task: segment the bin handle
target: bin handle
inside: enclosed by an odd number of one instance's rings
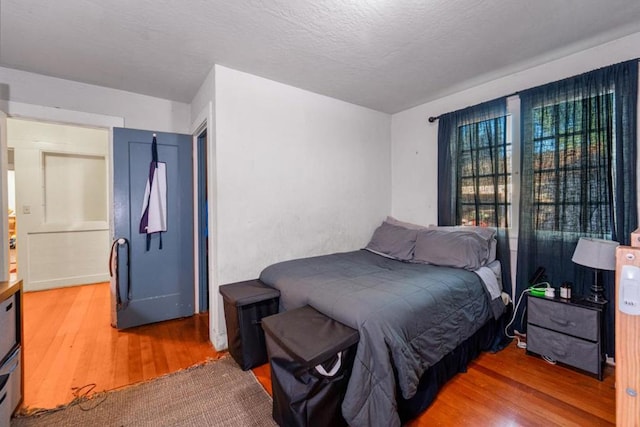
[[[337,373],[341,366],[342,352],[337,353],[338,359],[332,368],[328,373],[321,364],[320,364],[315,367],[316,371],[322,375],[329,377],[333,376]]]

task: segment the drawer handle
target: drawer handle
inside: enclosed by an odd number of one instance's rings
[[[5,373],[10,374],[11,374],[15,371],[18,366],[17,360],[16,363]]]
[[[20,351],[16,350],[15,350],[8,359],[4,362],[3,366],[8,366],[15,361],[15,366],[14,366],[9,373],[14,371],[18,364],[18,360],[17,357],[20,353]]]
[[[551,350],[554,355],[560,357],[566,357],[567,355],[566,349],[563,348],[553,347],[552,346]]]
[[[11,310],[13,307],[13,302],[11,302],[11,303],[7,305],[6,310],[7,312]]]
[[[550,317],[550,320],[557,324],[561,326],[569,326],[573,324],[573,323],[567,320],[554,318],[555,317]]]

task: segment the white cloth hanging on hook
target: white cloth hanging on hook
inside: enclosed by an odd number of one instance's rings
[[[149,174],[150,178],[147,182],[143,202],[141,217],[144,221],[145,213],[149,213],[146,217],[146,224],[144,224],[144,232],[148,234],[158,232],[162,232],[167,230],[167,208],[166,195],[167,191],[166,182],[166,163],[162,162],[151,162]]]
[[[154,133],[152,145],[152,158],[145,190],[139,228],[139,232],[147,235],[146,247],[148,251],[150,247],[151,234],[156,233],[161,233],[167,231],[167,186],[166,163],[157,161],[157,146],[156,137]],[[162,236],[160,235],[159,249],[162,249]]]

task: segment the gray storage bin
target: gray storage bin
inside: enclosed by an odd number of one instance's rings
[[[15,294],[0,303],[0,363],[5,359],[16,345],[17,344],[16,327],[16,312],[17,308],[16,303],[16,296]]]
[[[10,416],[15,411],[19,404],[21,399],[21,349],[17,348],[10,356],[0,368],[0,376],[8,376],[8,380],[5,387],[6,395],[6,401]]]
[[[10,425],[10,420],[12,412],[10,408],[10,391],[9,374],[5,375],[0,375],[0,427],[6,427]]]
[[[599,374],[600,364],[600,346],[598,342],[591,342],[546,329],[530,324],[527,331],[527,350],[532,352],[595,374]]]

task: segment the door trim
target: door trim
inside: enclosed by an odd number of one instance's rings
[[[196,288],[195,292],[196,300],[196,312],[201,313],[208,310],[209,306],[208,295],[208,261],[206,264],[201,261],[208,259],[208,243],[209,233],[208,226],[206,235],[203,233],[204,229],[204,224],[208,224],[206,215],[208,211],[208,199],[202,188],[206,189],[207,176],[206,150],[207,142],[206,125],[202,131],[194,135],[195,160],[194,169],[194,174],[196,178],[194,181],[194,230],[196,231],[194,239],[194,257],[196,268],[195,274],[196,280]]]
[[[200,255],[200,236],[199,232],[200,228],[199,215],[199,203],[198,199],[200,178],[199,180],[199,170],[198,165],[200,160],[199,155],[200,153],[198,147],[199,135],[206,131],[208,127],[206,116],[199,121],[197,126],[193,126],[191,131],[193,152],[193,193],[194,191],[193,205],[194,219],[193,217],[194,231],[193,241],[194,245],[193,249],[194,253],[194,297],[195,295],[194,310],[195,313],[200,313]]]
[[[8,156],[7,125],[7,117],[6,113],[0,110],[0,157],[1,161],[0,170],[0,219],[3,225],[0,229],[0,238],[3,242],[0,248],[0,259],[2,260],[0,264],[0,280],[5,281],[9,281],[9,245],[8,222]]]
[[[191,134],[196,135],[206,127],[207,135],[206,143],[207,147],[207,199],[209,204],[208,217],[208,226],[210,231],[208,242],[208,269],[209,291],[209,336],[212,344],[217,351],[224,350],[227,346],[227,340],[222,299],[218,291],[219,283],[217,271],[217,232],[217,187],[216,152],[216,139],[213,102],[209,101],[193,122],[191,129]]]

